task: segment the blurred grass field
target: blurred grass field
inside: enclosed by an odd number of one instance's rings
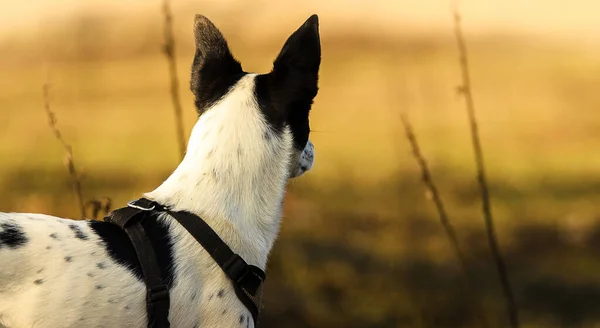
[[[461,289],[457,264],[420,180],[419,172],[399,122],[399,111],[407,111],[466,251],[484,307],[495,327],[507,327],[503,300],[485,240],[466,113],[457,89],[460,77],[456,47],[450,34],[416,35],[363,34],[350,29],[322,35],[322,61],[319,92],[311,114],[311,138],[316,147],[316,165],[311,173],[290,183],[282,232],[269,261],[264,326],[305,327],[477,327]],[[491,188],[493,211],[524,327],[600,327],[600,255],[593,250],[600,246],[599,206],[600,181],[600,95],[600,49],[591,46],[544,41],[520,35],[490,34],[470,37],[467,33],[475,100]],[[161,51],[161,24],[140,17],[123,24],[123,18],[93,16],[65,21],[58,28],[40,32],[44,40],[25,35],[0,42],[0,155],[0,211],[42,212],[76,218],[78,213],[63,160],[65,152],[53,137],[43,110],[42,87],[47,77],[51,85],[51,105],[66,140],[73,145],[76,164],[82,173],[85,199],[109,196],[118,207],[159,185],[178,164],[166,63]],[[276,36],[243,38],[244,24],[217,14],[209,17],[221,28],[246,71],[266,72],[294,25]],[[190,23],[193,14],[180,8],[177,29],[179,73],[187,133],[195,122],[195,113],[188,85],[193,46]],[[328,15],[321,15],[325,31]]]

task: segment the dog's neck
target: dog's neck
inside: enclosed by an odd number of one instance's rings
[[[260,112],[254,96],[254,74],[248,74],[241,79],[225,97],[201,115],[191,134],[184,159],[171,176],[160,187],[144,196],[171,207],[175,210],[186,210],[203,218],[231,248],[248,262],[264,269],[268,255],[278,234],[285,188],[289,174],[288,170],[292,148],[292,137],[288,131],[280,136],[271,133]]]

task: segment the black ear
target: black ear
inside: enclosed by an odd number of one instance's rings
[[[318,75],[321,58],[321,52],[318,16],[313,14],[306,22],[291,35],[285,43],[281,51],[274,62],[273,69],[270,75],[271,92],[276,94],[281,99],[287,99],[288,103],[288,111],[309,110],[313,99],[316,95],[318,90]]]
[[[311,15],[306,22],[291,35],[285,43],[281,51],[274,62],[274,67],[273,71],[281,75],[287,74],[291,71],[297,71],[301,73],[318,75],[321,58],[321,51],[319,31],[319,23],[317,15]]]
[[[280,131],[286,125],[290,127],[294,141],[294,145],[297,150],[303,150],[308,140],[310,131],[309,122],[309,113],[314,99],[318,91],[318,75],[321,58],[318,16],[313,14],[307,21],[288,38],[279,54],[274,62],[273,69],[269,74],[261,75],[256,78],[256,92],[258,101],[273,130]]]
[[[192,66],[190,87],[195,97],[196,109],[201,113],[222,97],[244,74],[241,65],[233,56],[224,37],[214,24],[206,17],[199,14],[195,16],[194,25],[194,31],[196,50]]]

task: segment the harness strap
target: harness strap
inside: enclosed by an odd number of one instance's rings
[[[191,213],[183,211],[172,211],[156,202],[143,198],[129,202],[127,207],[116,210],[106,217],[105,221],[113,223],[125,230],[131,240],[137,254],[147,288],[147,298],[148,328],[166,328],[170,326],[168,319],[169,307],[169,292],[167,287],[162,281],[160,271],[153,248],[140,222],[144,218],[142,214],[154,211],[168,213],[180,223],[203,247],[220,267],[232,282],[237,297],[251,313],[256,327],[259,310],[261,291],[261,286],[266,277],[264,271],[253,265],[249,265],[237,254],[232,251],[228,246],[208,224],[199,217]]]
[[[154,201],[144,198],[129,202],[127,207],[116,210],[106,217],[105,221],[113,223],[125,230],[131,241],[138,257],[147,288],[146,299],[146,309],[148,313],[148,328],[169,328],[169,290],[162,280],[160,271],[152,245],[147,237],[140,221],[144,218],[143,214],[155,211],[168,213],[183,226],[210,255],[231,281],[237,297],[246,307],[251,312],[255,327],[258,318],[261,293],[261,286],[266,277],[265,272],[258,267],[247,263],[229,247],[209,225],[197,215],[183,211],[172,211]]]
[[[237,254],[232,251],[227,245],[207,223],[199,217],[188,212],[180,211],[168,211],[205,249],[231,280],[236,294],[240,300],[248,309],[251,313],[256,325],[259,312],[260,287],[266,277],[264,271],[253,265],[248,264]]]
[[[168,318],[170,304],[169,291],[167,287],[161,279],[161,271],[157,262],[155,253],[151,243],[146,234],[140,222],[144,217],[143,213],[155,209],[143,206],[145,204],[130,203],[128,207],[122,208],[114,211],[104,220],[117,225],[126,232],[130,239],[137,255],[141,267],[143,278],[147,287],[146,304],[149,328],[169,328],[170,324]]]

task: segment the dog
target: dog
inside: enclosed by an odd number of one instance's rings
[[[194,95],[198,119],[191,133],[184,158],[177,168],[160,186],[142,196],[177,211],[188,211],[204,219],[229,247],[247,262],[264,270],[280,228],[284,195],[288,181],[311,170],[314,160],[314,148],[310,139],[309,111],[317,94],[321,52],[318,16],[312,15],[288,38],[274,62],[271,72],[264,74],[247,73],[230,52],[227,42],[217,27],[207,17],[196,15],[194,21],[195,55],[192,63],[190,88]],[[0,325],[13,328],[100,327],[146,327],[148,319],[145,304],[146,290],[134,252],[124,232],[118,226],[102,221],[73,220],[40,214],[18,213],[0,213]],[[231,283],[221,269],[185,229],[168,214],[157,215],[156,225],[146,230],[154,246],[158,263],[165,273],[170,293],[169,321],[172,327],[253,327],[254,323],[249,312],[236,296]]]

